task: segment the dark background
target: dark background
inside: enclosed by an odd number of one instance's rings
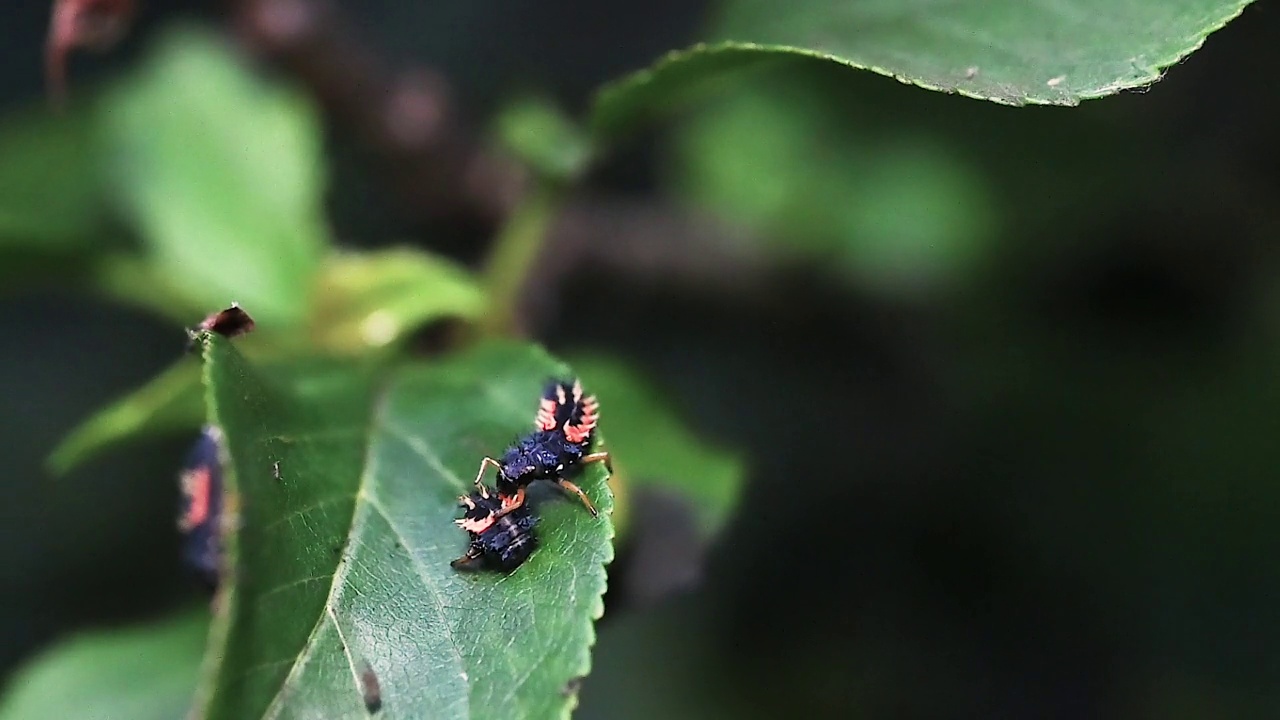
[[[1275,76],[1280,14],[1258,3],[1153,87],[1074,108],[1007,108],[921,90],[876,76],[815,65],[747,84],[820,120],[834,146],[846,132],[865,144],[895,141],[961,158],[968,180],[983,187],[990,210],[973,262],[916,291],[833,270],[820,251],[741,259],[707,270],[698,245],[673,246],[666,221],[708,208],[688,161],[690,115],[661,125],[607,162],[588,180],[589,194],[626,204],[629,241],[605,221],[588,233],[602,262],[576,262],[533,320],[534,333],[556,350],[586,347],[614,349],[660,377],[690,422],[746,457],[750,478],[735,522],[710,550],[704,580],[694,591],[648,607],[619,607],[603,624],[580,718],[712,717],[1135,718],[1267,717],[1280,712],[1280,531],[1280,449],[1279,122]],[[150,617],[195,596],[177,566],[174,475],[186,441],[151,442],[107,452],[64,480],[49,480],[41,464],[56,442],[91,411],[154,375],[179,355],[184,337],[159,320],[54,287],[0,295],[0,659],[4,672],[67,630]],[[460,122],[479,128],[514,94],[538,90],[577,113],[598,84],[697,38],[710,10],[701,3],[555,1],[420,3],[381,0],[341,6],[349,30],[393,69],[434,66],[451,85]],[[333,222],[344,243],[371,246],[407,239],[474,260],[488,239],[473,223],[430,217],[392,196],[385,173],[350,126],[330,126]],[[11,110],[41,99],[46,5],[14,2],[0,9],[0,104]],[[123,46],[107,57],[76,56],[72,75],[81,86],[126,67],[162,23],[177,15],[225,22],[221,4],[152,2]],[[627,259],[651,220],[654,244],[669,248],[655,268],[629,269]],[[767,228],[768,248],[823,231],[785,224]],[[823,211],[801,204],[796,224]]]

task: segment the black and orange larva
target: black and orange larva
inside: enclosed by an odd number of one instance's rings
[[[504,500],[500,516],[524,505],[526,486],[538,480],[552,481],[576,495],[593,516],[598,515],[593,504],[583,491],[566,477],[580,472],[585,464],[609,460],[608,452],[590,452],[599,415],[599,404],[594,395],[585,394],[580,380],[567,381],[552,379],[546,385],[535,416],[535,430],[519,438],[506,449],[500,460],[488,456],[482,459],[475,483],[479,488],[486,467],[492,466],[497,469],[496,491]]]

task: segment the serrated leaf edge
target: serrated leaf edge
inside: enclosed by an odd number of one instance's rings
[[[234,616],[236,583],[234,570],[225,573],[226,578],[214,603],[215,609],[200,675],[188,720],[204,720],[207,716],[225,654],[224,650]],[[305,665],[303,661],[326,617],[331,616],[359,688],[359,670],[354,667],[351,653],[332,609],[332,603],[339,598],[340,579],[348,572],[349,564],[344,556],[336,569],[325,604],[325,612],[317,621],[268,708],[264,711],[263,720],[276,717],[280,710],[277,704],[295,673]],[[600,563],[602,569],[599,591],[594,594],[587,617],[587,641],[571,679],[589,676],[592,666],[592,651],[598,638],[594,624],[604,615],[604,596],[608,589],[608,567],[615,558],[616,529],[611,519],[607,521],[606,548]],[[206,390],[206,406],[211,424],[218,425],[218,405],[212,393],[211,360],[210,354],[216,340],[212,331],[201,331],[192,335],[192,340],[200,349],[202,364],[201,378]],[[224,533],[225,564],[233,570],[238,554],[238,524],[232,511],[223,521],[229,525],[229,531]],[[373,462],[366,460],[357,492],[351,522],[346,533],[348,540],[364,500],[372,508],[372,499],[364,492]],[[238,481],[231,458],[230,441],[223,441],[224,490],[231,496],[238,491]],[[369,429],[370,434],[386,404],[387,392],[385,388],[376,393],[375,406],[370,414]],[[574,692],[566,698],[560,718],[568,720],[579,703],[579,692]],[[530,348],[552,364],[567,368],[567,363],[551,355],[541,345],[531,344]],[[614,503],[613,491],[609,484],[610,475],[606,472],[602,486],[609,496],[607,517],[611,516]],[[600,444],[607,447],[604,435],[600,434]],[[228,503],[228,509],[233,510],[236,504]],[[367,448],[372,451],[372,443],[366,441]]]
[[[614,99],[635,88],[652,82],[656,76],[671,67],[701,56],[727,52],[736,52],[766,56],[806,58],[839,64],[850,68],[869,71],[920,88],[1016,107],[1032,105],[1073,107],[1083,101],[1106,97],[1122,91],[1148,87],[1163,78],[1163,70],[1176,64],[1201,48],[1208,37],[1239,16],[1253,0],[1239,0],[1214,21],[1184,40],[1184,47],[1137,66],[1141,73],[1090,87],[1071,93],[1062,92],[1056,97],[1030,95],[1024,92],[1018,95],[989,95],[967,89],[959,84],[965,77],[958,72],[957,82],[949,84],[935,83],[882,66],[858,62],[840,55],[792,45],[728,40],[696,43],[686,48],[668,52],[650,65],[601,86],[593,97],[591,126],[598,134],[607,135],[627,121],[601,115],[602,109],[613,103]]]

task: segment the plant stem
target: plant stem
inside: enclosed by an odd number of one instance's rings
[[[483,278],[489,306],[479,325],[482,334],[489,336],[506,336],[522,334],[518,307],[527,283],[531,281],[530,273],[545,242],[549,226],[556,213],[562,194],[562,188],[544,182],[532,190],[515,210],[498,235],[485,266]]]

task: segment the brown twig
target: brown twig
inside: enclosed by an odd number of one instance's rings
[[[407,206],[426,219],[462,218],[492,230],[509,214],[523,193],[528,179],[520,164],[481,145],[475,133],[463,126],[444,78],[431,69],[390,70],[351,33],[338,10],[331,3],[318,0],[230,0],[229,5],[239,35],[252,52],[270,61],[301,83],[336,124],[351,132],[378,161]]]
[[[531,274],[539,280],[522,288],[520,325],[534,331],[557,313],[558,291],[570,276],[585,269],[653,285],[696,287],[711,294],[735,295],[755,292],[777,280],[777,268],[752,232],[712,216],[657,199],[643,199],[582,195],[566,204],[549,227],[547,240]]]
[[[126,34],[136,10],[133,0],[54,0],[45,48],[45,72],[46,90],[52,104],[59,110],[65,105],[67,93],[67,58],[73,50],[82,49],[101,52],[111,48]]]

